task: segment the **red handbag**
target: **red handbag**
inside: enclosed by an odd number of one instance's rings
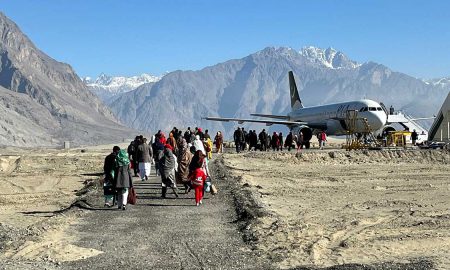
[[[128,196],[127,200],[128,204],[135,205],[137,200],[137,197],[136,192],[133,186],[129,189]]]

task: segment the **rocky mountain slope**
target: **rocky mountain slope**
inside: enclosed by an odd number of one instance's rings
[[[163,76],[155,76],[148,74],[144,74],[137,76],[128,77],[118,76],[114,77],[101,73],[95,80],[89,77],[82,78],[83,82],[88,86],[89,90],[98,96],[103,101],[108,104],[115,100],[115,96],[134,90],[140,86],[147,83],[151,83],[159,81]]]
[[[134,91],[123,94],[111,105],[112,111],[126,124],[134,128],[152,131],[160,129],[167,130],[174,126],[183,127],[199,125],[209,129],[225,131],[229,137],[236,123],[211,122],[200,119],[205,116],[246,117],[251,113],[286,114],[290,109],[288,78],[287,74],[290,69],[294,71],[301,98],[306,106],[310,106],[366,98],[382,102],[388,106],[392,105],[397,109],[401,109],[414,116],[429,116],[434,114],[448,92],[441,88],[399,72],[392,71],[388,67],[372,62],[361,64],[351,60],[346,55],[331,48],[326,50],[310,47],[297,51],[290,48],[273,48],[269,47],[246,57],[225,62],[196,71],[178,71],[170,73],[154,84],[142,86]],[[255,129],[263,129],[264,125],[250,124],[245,126]]]
[[[47,145],[60,145],[62,141],[68,140],[76,144],[85,144],[116,141],[124,137],[128,137],[128,129],[119,124],[109,109],[105,107],[97,97],[91,93],[69,65],[55,61],[37,48],[20,30],[16,24],[0,12],[0,109],[2,113],[0,124],[0,143],[6,145],[34,146]]]

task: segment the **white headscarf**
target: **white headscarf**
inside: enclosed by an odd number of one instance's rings
[[[196,134],[195,139],[193,143],[193,147],[194,146],[196,151],[201,150],[204,156],[205,154],[206,156],[206,153],[203,143],[200,139],[200,137],[201,136],[197,135]]]

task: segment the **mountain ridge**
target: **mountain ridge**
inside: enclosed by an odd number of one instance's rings
[[[284,47],[268,47],[240,59],[233,59],[194,71],[177,71],[167,74],[163,78],[146,89],[147,96],[135,95],[139,100],[132,101],[133,91],[125,94],[111,105],[111,110],[117,115],[127,115],[125,123],[135,128],[146,130],[168,130],[174,125],[178,127],[196,125],[215,130],[223,130],[229,137],[236,124],[204,121],[200,118],[207,116],[236,117],[248,117],[250,113],[285,114],[290,110],[289,88],[287,74],[290,69],[294,71],[301,98],[305,105],[309,106],[367,98],[383,102],[398,109],[405,109],[407,113],[417,116],[431,116],[440,101],[446,93],[439,88],[403,73],[394,71],[383,65],[374,62],[358,63],[335,50],[329,50],[329,56],[318,54],[319,63],[303,52]],[[127,104],[133,103],[134,113],[126,113],[127,108],[121,106],[122,98],[127,99]],[[329,66],[336,55],[345,61],[335,63],[333,67]],[[262,129],[263,125],[245,124],[247,128]],[[328,64],[322,62],[325,58]],[[150,119],[153,117],[162,121]]]
[[[45,134],[49,139],[41,141],[46,145],[60,145],[62,141],[70,140],[75,144],[95,143],[106,140],[110,143],[112,139],[117,140],[126,135],[128,128],[121,126],[110,110],[102,104],[98,97],[90,92],[74,71],[70,65],[56,61],[37,48],[15,23],[0,12],[0,90],[2,95],[1,104],[5,114],[10,116],[10,119],[3,119],[0,125],[6,132],[2,134],[2,141],[7,144],[24,146],[40,146],[38,140],[32,142],[22,137],[27,135],[21,133],[21,122],[23,117],[27,118],[37,125],[46,130]],[[31,108],[38,110],[41,117],[32,118],[33,111],[19,108],[22,101],[26,101]],[[46,121],[45,127],[40,121]],[[6,91],[14,92],[16,94],[6,93]],[[110,133],[104,132],[110,129]],[[22,115],[17,117],[16,113]]]

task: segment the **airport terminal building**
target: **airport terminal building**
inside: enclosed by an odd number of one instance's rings
[[[450,93],[449,93],[437,115],[433,124],[430,129],[429,134],[428,140],[431,141],[450,141],[450,105]]]

